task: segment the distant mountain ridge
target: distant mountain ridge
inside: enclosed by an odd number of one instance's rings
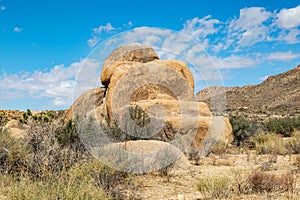
[[[300,64],[297,67],[293,69],[283,73],[273,76],[268,77],[265,81],[257,85],[250,85],[242,87],[213,87],[207,88],[199,92],[196,96],[198,99],[198,101],[203,101],[209,104],[214,111],[214,106],[210,104],[212,98],[211,94],[216,95],[222,95],[225,93],[227,102],[226,109],[229,114],[247,114],[264,116],[267,117],[275,115],[283,116],[294,115],[300,115]]]

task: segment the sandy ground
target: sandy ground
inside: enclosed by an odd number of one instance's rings
[[[257,155],[253,152],[243,153],[216,155],[211,154],[206,158],[200,161],[200,165],[189,164],[191,163],[177,164],[171,172],[173,174],[170,178],[153,175],[138,176],[138,180],[142,187],[137,193],[143,199],[155,199],[160,200],[164,199],[173,200],[190,200],[203,199],[203,197],[197,189],[197,184],[200,178],[204,177],[219,176],[225,176],[233,178],[238,174],[245,176],[257,169],[262,169],[267,165],[267,172],[277,174],[290,173],[295,172],[296,168],[293,164],[295,155],[278,156],[276,163],[267,164],[270,159],[274,160],[274,156],[270,155]],[[283,194],[277,193],[279,194],[241,195],[243,196],[231,195],[230,199],[297,199],[300,197],[294,197],[290,194],[284,193]],[[296,180],[298,188],[299,182],[299,177]],[[298,177],[297,173],[293,174]]]

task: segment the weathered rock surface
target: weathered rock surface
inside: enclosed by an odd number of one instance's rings
[[[4,127],[5,129],[14,128],[20,128],[18,129],[23,128],[23,125],[19,122],[21,121],[13,119],[9,121],[8,121],[6,125]]]
[[[178,72],[168,65],[163,64],[155,61],[142,64],[137,62],[123,64],[122,67],[117,68],[111,78],[107,93],[106,102],[107,111],[109,119],[113,119],[114,111],[132,102],[137,102],[141,100],[147,100],[146,97],[152,99],[159,99],[161,98],[172,99],[180,101],[194,101],[194,91],[192,86],[193,84],[186,78],[188,73],[184,73]],[[155,85],[154,89],[149,89],[154,85]]]
[[[4,130],[7,130],[13,137],[18,138],[23,138],[25,135],[25,127],[18,121],[20,120],[16,120],[12,119],[13,120],[8,121],[6,125],[4,126]]]
[[[110,126],[117,127],[117,134],[123,134],[130,138],[140,139],[142,141],[132,141],[124,143],[111,144],[114,146],[119,146],[135,153],[151,150],[155,151],[166,144],[170,143],[182,151],[188,154],[193,150],[200,152],[204,157],[208,153],[216,141],[221,141],[227,144],[233,142],[232,129],[228,119],[229,118],[213,116],[207,104],[203,102],[196,102],[194,92],[194,80],[192,74],[184,62],[172,60],[160,60],[152,48],[144,45],[136,44],[129,44],[118,48],[105,60],[101,74],[101,82],[107,88],[100,88],[91,90],[82,95],[67,112],[69,117],[74,117],[77,113],[84,118],[91,116],[95,117],[101,124],[105,124],[107,119]],[[98,146],[95,137],[92,147]],[[164,143],[151,140],[159,140],[169,143]],[[89,141],[88,135],[84,135],[87,136],[86,141]],[[106,145],[107,141],[102,144]]]
[[[119,66],[120,68],[120,63],[124,62],[125,61],[131,61],[143,63],[149,62],[154,60],[159,59],[157,55],[154,50],[150,47],[145,45],[139,44],[129,44],[121,46],[113,51],[106,59],[102,67],[101,79],[101,83],[105,86],[106,86],[110,83],[110,79],[112,75]]]
[[[94,88],[96,89],[92,89],[85,92],[77,99],[76,100],[70,108],[65,111],[65,115],[67,118],[68,119],[74,119],[77,117],[85,117],[88,112],[95,109],[99,109],[100,106],[103,105],[103,100],[105,93],[106,88]],[[74,115],[78,115],[79,116],[74,116]]]
[[[189,162],[181,151],[173,145],[169,143],[164,142],[155,140],[137,140],[135,141],[129,141],[109,144],[101,148],[96,147],[91,150],[91,153],[100,160],[107,162],[113,167],[122,171],[132,172],[137,173],[144,173],[152,171],[156,171],[165,167],[175,162],[179,163],[175,166],[179,169],[185,169],[190,166]],[[112,153],[116,159],[108,161],[106,158],[110,158]]]

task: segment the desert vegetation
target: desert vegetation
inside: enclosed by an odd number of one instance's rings
[[[28,115],[25,122],[27,127],[25,136],[21,138],[14,138],[8,130],[1,128],[0,139],[0,199],[147,199],[147,195],[143,190],[150,187],[153,191],[159,184],[163,188],[175,187],[179,191],[176,181],[182,182],[182,186],[186,187],[184,179],[194,183],[195,192],[194,197],[198,195],[202,199],[215,199],[248,198],[256,196],[258,199],[271,198],[279,194],[283,198],[292,198],[297,199],[299,192],[300,150],[300,134],[298,130],[299,118],[269,120],[260,124],[237,117],[231,118],[235,138],[235,142],[229,146],[221,142],[217,143],[208,157],[201,160],[198,166],[193,165],[183,170],[175,163],[159,171],[141,175],[137,175],[121,172],[104,165],[92,157],[81,142],[76,130],[75,122],[61,117],[49,116],[49,121],[38,120],[27,112],[22,116]],[[293,132],[288,129],[284,132],[271,131],[270,124],[277,130],[290,119]],[[237,160],[244,160],[251,167],[246,170],[241,170]],[[113,138],[120,130],[112,124],[108,130]],[[204,173],[208,169],[215,170],[214,174]],[[228,172],[225,174],[220,172],[220,170]],[[171,196],[166,195],[166,200]],[[141,114],[134,109],[135,113]]]
[[[15,138],[6,130],[1,130],[0,137],[0,199],[115,199],[134,198],[134,193],[125,195],[124,191],[131,187],[136,187],[133,191],[137,188],[134,181],[134,176],[130,174],[117,171],[109,167],[104,165],[90,155],[81,143],[76,131],[73,121],[68,121],[51,118],[51,122],[43,120],[35,120],[30,114],[26,121],[28,127],[25,138],[19,139]]]

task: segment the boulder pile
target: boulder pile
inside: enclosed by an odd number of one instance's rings
[[[106,59],[103,64],[100,79],[104,88],[99,89],[94,89],[85,93],[75,102],[73,108],[81,108],[75,112],[86,115],[92,113],[96,114],[97,118],[101,123],[114,124],[120,128],[123,132],[138,140],[158,140],[171,143],[182,150],[186,153],[194,151],[205,156],[208,152],[207,148],[217,141],[221,141],[227,144],[231,143],[233,139],[231,126],[227,117],[213,116],[207,104],[202,102],[196,102],[194,92],[194,78],[186,63],[175,60],[160,60],[158,56],[152,48],[148,46],[140,44],[128,44],[115,49]],[[96,99],[94,106],[88,106],[86,102],[92,101],[90,98]],[[85,104],[82,106],[74,106],[78,105]]]

